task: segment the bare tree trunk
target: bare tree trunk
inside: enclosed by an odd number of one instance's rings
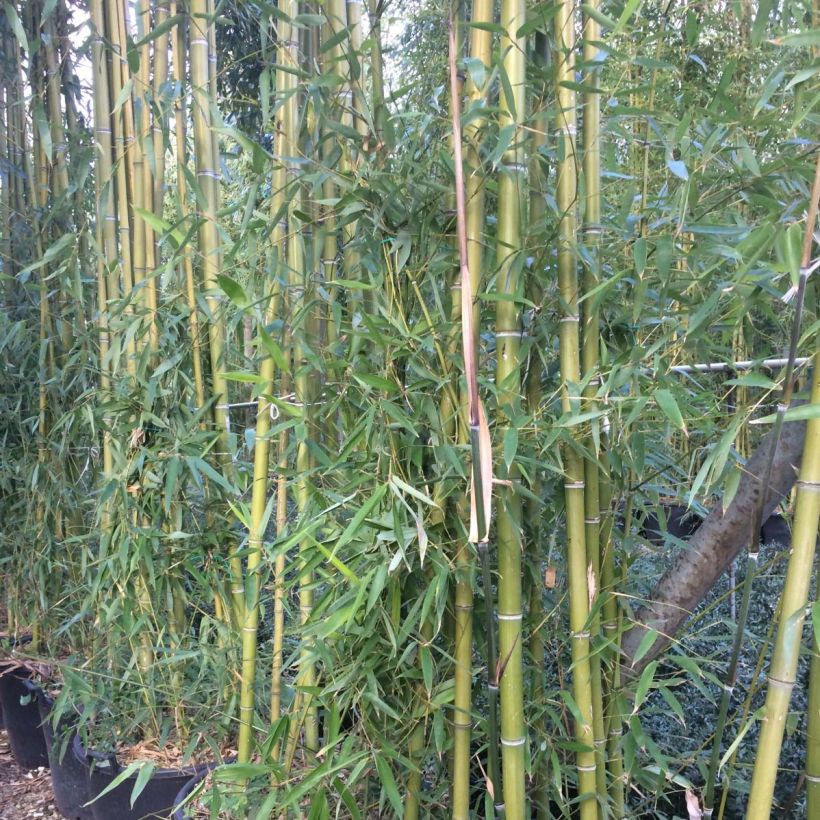
[[[714,507],[703,523],[690,539],[687,548],[681,551],[657,584],[648,601],[635,615],[633,626],[624,634],[622,641],[622,662],[625,676],[634,676],[663,651],[681,626],[740,552],[750,543],[752,522],[760,490],[760,474],[767,459],[771,438],[770,433],[761,442],[747,463],[736,494],[728,508],[724,511],[721,504]],[[773,464],[763,514],[765,522],[795,482],[804,444],[806,422],[794,421],[783,426]],[[651,629],[657,633],[653,644],[636,662],[635,657],[645,637]]]

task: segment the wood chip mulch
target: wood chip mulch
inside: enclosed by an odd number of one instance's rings
[[[50,774],[48,770],[42,768],[31,771],[24,770],[16,764],[12,756],[6,732],[0,729],[0,818],[41,818],[45,820],[55,820],[62,817],[56,807],[52,790]]]

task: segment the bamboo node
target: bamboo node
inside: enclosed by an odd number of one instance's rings
[[[576,767],[579,772],[595,772],[597,768],[594,763],[591,765],[579,765]]]
[[[498,338],[518,338],[520,339],[523,335],[521,331],[511,331],[497,331],[495,335]]]
[[[584,523],[591,525],[600,523],[600,516],[591,516],[593,517],[588,517],[584,519]]]
[[[589,640],[592,634],[588,631],[579,631],[581,632],[576,632],[572,634],[573,639]]]
[[[792,690],[794,686],[794,681],[787,681],[776,678],[772,676],[768,676],[768,682],[770,686],[777,688],[784,689],[788,691]]]
[[[501,740],[501,745],[509,747],[514,747],[523,746],[526,742],[526,737],[523,737],[515,739],[506,739],[502,737]]]
[[[559,324],[562,323],[579,323],[580,319],[579,315],[571,315],[563,317],[559,320]]]
[[[203,38],[193,38],[189,41],[191,46],[198,45],[204,45],[206,48],[208,45],[208,40]]]
[[[813,783],[820,783],[820,776],[816,775],[810,775],[806,773],[805,776],[806,780]]]
[[[564,490],[575,489],[585,489],[585,483],[582,479],[581,481],[573,481],[564,483]]]
[[[797,480],[796,485],[798,490],[803,490],[809,492],[820,492],[820,482],[805,480]]]
[[[522,613],[511,614],[507,614],[497,613],[497,619],[501,621],[522,621]]]

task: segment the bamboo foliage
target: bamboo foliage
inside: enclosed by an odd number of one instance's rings
[[[368,816],[549,817],[558,803],[585,820],[643,814],[682,783],[684,759],[655,704],[661,695],[676,715],[694,677],[707,690],[715,678],[695,630],[669,656],[677,673],[655,677],[655,664],[636,682],[619,659],[621,623],[662,559],[640,544],[641,509],[661,495],[712,507],[742,466],[731,434],[746,421],[722,417],[717,372],[678,382],[680,358],[729,366],[723,344],[749,326],[774,345],[781,343],[791,307],[772,309],[769,298],[796,267],[794,215],[812,156],[811,36],[788,5],[726,18],[743,33],[746,89],[691,82],[708,43],[710,73],[726,54],[714,8],[627,3],[615,17],[598,2],[527,9],[521,0],[472,2],[470,22],[451,23],[449,92],[444,92],[440,7],[367,1],[237,3],[202,0],[89,0],[93,109],[84,103],[83,4],[52,0],[0,2],[0,354],[0,497],[4,519],[0,550],[9,632],[29,630],[34,640],[17,657],[59,646],[67,702],[82,701],[82,731],[92,746],[111,736],[173,745],[206,758],[236,747],[241,768],[221,770],[199,797],[207,810],[241,816]],[[817,520],[816,421],[810,408],[792,552],[748,814],[767,814],[795,667]],[[748,725],[755,685],[735,720],[727,694],[754,633],[741,622],[757,591],[747,584],[714,739],[704,802],[711,811],[725,728]],[[808,230],[782,405],[802,346],[816,342],[809,281],[812,230]],[[809,813],[817,802],[818,652],[813,643],[806,778]],[[750,394],[773,387],[754,362],[733,380]],[[723,804],[744,791],[746,772],[726,766]],[[746,64],[755,38],[762,42],[759,68]],[[647,657],[625,640],[625,651],[640,669]],[[641,608],[634,628],[653,629]]]

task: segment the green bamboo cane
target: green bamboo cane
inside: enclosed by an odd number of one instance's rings
[[[133,287],[132,239],[129,194],[133,178],[133,154],[129,149],[133,143],[133,125],[131,99],[126,99],[116,112],[113,107],[121,97],[124,85],[124,36],[120,18],[122,11],[116,0],[106,0],[105,13],[105,37],[114,47],[109,53],[109,109],[112,113],[112,130],[114,145],[115,187],[118,241],[120,260],[119,269],[110,267],[107,282],[107,296],[113,303],[122,296],[129,297]],[[125,359],[127,372],[133,377],[136,367],[136,349],[133,336],[129,336]],[[132,313],[130,302],[127,310],[129,317]]]
[[[8,275],[5,286],[5,304],[9,310],[15,300],[15,265],[12,252],[11,227],[11,203],[10,180],[11,157],[8,144],[7,133],[9,119],[7,105],[7,98],[8,92],[4,83],[0,83],[0,158],[2,158],[3,168],[0,172],[0,233],[2,237],[0,244],[0,259],[2,259],[3,271]],[[0,45],[5,50],[5,36],[3,32],[0,36]]]
[[[98,255],[97,260],[100,384],[102,390],[105,395],[110,387],[109,367],[107,363],[110,340],[107,314],[108,282],[108,271],[117,265],[116,217],[113,190],[115,183],[112,171],[113,146],[109,100],[109,80],[102,36],[105,29],[102,0],[91,0],[90,12],[94,35],[92,46],[95,139],[98,151],[95,178],[97,198],[96,209]],[[103,477],[107,482],[113,471],[113,458],[111,450],[110,430],[104,430],[102,443],[103,463]],[[109,529],[108,513],[104,512],[102,525],[105,532]]]
[[[777,768],[791,693],[795,679],[806,605],[820,517],[820,420],[813,418],[808,420],[802,462],[796,486],[795,518],[792,533],[792,550],[781,600],[781,615],[769,675],[764,719],[754,766],[747,812],[748,819],[769,818],[777,772]],[[784,380],[783,392],[774,423],[775,440],[783,423],[793,387],[793,372],[800,332],[800,323],[807,282],[811,271],[811,254],[820,198],[820,157],[818,157],[808,210],[788,360]],[[820,403],[820,355],[815,352],[811,403]],[[753,524],[752,539],[759,538],[763,502],[762,493]],[[773,439],[769,462],[761,486],[767,487],[775,446]]]
[[[346,0],[347,22],[349,34],[349,45],[358,76],[351,77],[351,87],[353,92],[352,103],[355,114],[354,119],[354,126],[362,139],[366,138],[369,132],[367,116],[367,107],[365,99],[363,69],[361,56],[363,40],[362,25],[362,12],[363,0]]]
[[[381,18],[384,6],[383,0],[368,0],[368,9],[370,25],[369,39],[371,40],[370,67],[370,78],[373,122],[376,142],[375,149],[380,152],[391,146],[385,146],[387,119],[387,110],[385,100],[381,24]]]
[[[299,129],[298,90],[296,74],[284,71],[283,96],[283,126],[286,157],[290,158],[287,168],[288,210],[287,264],[294,303],[291,315],[302,315],[302,336],[309,345],[315,328],[311,318],[303,309],[312,301],[311,288],[306,265],[304,241],[298,230],[302,193],[298,178],[297,158],[300,154]],[[304,355],[304,343],[294,339],[293,350],[294,384],[296,399],[301,405],[305,424],[309,427],[312,396],[311,373]],[[295,499],[300,518],[307,515],[311,495],[309,477],[311,458],[307,440],[302,439],[297,445]],[[309,541],[302,541],[300,545],[299,597],[300,625],[304,628],[310,618],[313,607],[313,578],[308,559],[311,546]],[[280,22],[280,35],[283,46],[284,65],[299,68],[299,45],[292,22],[298,12],[298,0],[285,0],[282,7],[286,17]],[[317,674],[312,644],[303,637],[301,642],[297,688],[309,690],[316,686]],[[319,745],[317,708],[311,696],[306,696],[304,715],[305,750],[311,753],[318,751]],[[294,720],[291,729],[298,730],[299,722]]]
[[[559,163],[557,183],[557,201],[560,217],[558,243],[558,287],[565,314],[560,321],[559,340],[562,387],[562,409],[566,413],[579,411],[578,387],[580,380],[579,322],[575,240],[576,232],[577,167],[575,156],[576,94],[571,85],[574,79],[575,3],[564,2],[555,16],[557,107],[558,126],[557,131]],[[593,695],[590,664],[589,589],[587,581],[587,552],[585,540],[585,485],[583,460],[572,446],[564,446],[563,451],[567,525],[567,552],[573,680],[573,693],[578,712],[575,724],[575,735],[579,748],[577,755],[580,813],[582,820],[591,820],[598,816],[593,720]]]
[[[45,93],[53,155],[47,159],[51,167],[50,181],[52,197],[55,202],[61,202],[68,192],[69,182],[67,162],[67,142],[64,125],[64,119],[61,103],[61,74],[57,50],[57,35],[53,13],[42,24],[46,35],[42,45],[46,75]],[[58,302],[64,315],[58,317],[58,324],[63,353],[67,353],[73,342],[73,333],[72,324],[68,314],[68,301],[62,292],[58,294]],[[77,312],[82,315],[81,307]],[[66,223],[65,228],[72,227]]]
[[[140,59],[138,75],[134,78],[134,110],[136,118],[136,132],[133,146],[135,171],[133,191],[134,206],[147,212],[154,212],[154,177],[146,150],[149,141],[153,145],[150,104],[147,96],[150,91],[151,55],[150,43],[144,43],[139,50]],[[142,288],[142,302],[147,314],[149,341],[151,349],[156,351],[159,344],[159,332],[157,320],[158,298],[154,270],[156,266],[155,236],[151,224],[140,218],[134,218],[132,222],[134,234],[134,262],[135,284],[140,281]],[[138,0],[135,11],[138,37],[143,38],[151,31],[150,5],[147,0]]]
[[[488,763],[488,789],[495,806],[496,815],[503,818],[505,811],[502,795],[500,765],[498,754],[499,738],[497,710],[498,668],[493,617],[492,588],[488,553],[492,468],[489,433],[478,393],[477,376],[477,329],[475,325],[472,284],[476,276],[470,267],[463,167],[459,84],[456,67],[456,30],[451,8],[449,39],[451,108],[453,120],[453,146],[455,177],[457,234],[460,286],[457,292],[461,302],[462,351],[464,364],[472,466],[470,541],[476,543],[482,566],[487,633]],[[463,678],[459,690],[459,709],[455,719],[464,720],[462,709],[467,708],[471,692],[466,692],[471,664],[469,647],[464,647],[468,628],[471,632],[472,597],[457,585],[457,600],[462,603],[466,617],[457,623],[456,639],[460,648],[456,669]],[[464,771],[458,768],[459,783],[454,785],[454,816],[466,817],[469,810],[469,788],[463,783]],[[469,554],[463,554],[461,571],[468,569]],[[470,735],[464,730],[458,730],[460,743],[464,743],[463,735]],[[459,757],[459,768],[464,765],[461,759],[462,751]],[[461,585],[469,579],[461,579]]]
[[[808,700],[807,709],[808,719],[805,772],[806,780],[807,817],[815,817],[820,816],[820,649],[815,633],[811,639],[811,657]]]
[[[544,701],[545,689],[546,645],[543,632],[545,616],[544,605],[544,579],[541,572],[543,560],[538,525],[542,512],[540,476],[535,476],[530,489],[532,494],[526,501],[526,519],[531,523],[527,546],[530,580],[528,615],[528,646],[531,662],[530,702],[536,707]],[[529,175],[530,190],[529,209],[530,231],[540,231],[546,215],[547,173],[543,151],[547,145],[547,135],[549,127],[549,113],[546,96],[546,88],[542,88],[537,99],[533,102],[532,133],[530,144]],[[526,389],[527,412],[534,417],[539,410],[542,396],[541,383],[543,369],[538,351],[531,352]],[[543,763],[535,771],[532,797],[534,810],[539,820],[546,820],[551,816],[549,808],[549,775],[545,756]],[[540,31],[535,34],[532,60],[541,71],[546,71],[550,57],[549,41],[545,33]],[[547,740],[547,717],[543,714],[533,726],[536,745]],[[537,278],[532,277],[529,292],[530,298],[540,308],[543,298],[543,288]]]
[[[422,774],[423,756],[425,745],[427,716],[425,711],[424,717],[418,719],[412,732],[408,746],[408,756],[413,765],[407,779],[407,789],[404,805],[404,820],[418,820],[420,809],[420,798],[422,794]],[[432,643],[433,635],[433,625],[429,618],[421,625],[421,638],[428,646]],[[426,689],[423,681],[420,681],[417,690],[418,698],[417,703],[424,704],[429,698],[429,694]],[[418,593],[422,594],[423,587]]]
[[[281,290],[281,296],[274,308],[279,315],[285,316],[287,312],[284,283],[287,276],[285,247],[288,233],[287,204],[286,198],[287,172],[284,157],[288,156],[287,109],[283,105],[277,111],[274,128],[275,152],[276,161],[272,173],[271,218],[275,220],[271,236],[272,251],[271,268]],[[276,557],[274,571],[274,610],[271,697],[271,723],[280,719],[282,711],[282,679],[285,615],[284,611],[286,556],[281,553]],[[280,540],[285,533],[287,522],[287,504],[288,430],[280,432],[277,477],[276,535]],[[278,99],[283,100],[288,82],[286,71],[276,71],[276,93]],[[286,32],[280,30],[278,63],[285,66],[287,59],[285,37]],[[288,374],[282,373],[280,380],[280,395],[286,395],[290,384]],[[285,351],[291,349],[289,336],[286,326],[283,332],[282,347]],[[280,750],[278,743],[273,753],[274,759],[278,759]]]
[[[510,145],[502,158],[498,183],[497,272],[496,291],[502,298],[496,306],[496,381],[498,408],[497,435],[501,441],[514,426],[522,403],[520,347],[521,321],[519,304],[514,297],[521,291],[521,231],[525,167],[523,159],[521,122],[525,113],[525,40],[519,33],[526,19],[524,3],[519,0],[503,0],[501,8],[501,26],[503,30],[500,41],[501,69],[506,76],[499,102],[501,126],[516,129]],[[523,681],[521,563],[521,498],[517,489],[518,471],[514,460],[503,475],[497,518],[498,564],[499,679],[503,791],[507,816],[512,820],[522,820],[526,813],[525,760],[527,738],[523,712]]]
[[[257,655],[257,639],[259,616],[260,575],[262,567],[262,549],[267,521],[267,505],[270,443],[269,432],[271,424],[271,404],[267,396],[272,395],[275,388],[274,380],[275,368],[273,357],[268,353],[263,359],[259,369],[260,383],[260,394],[257,404],[257,414],[254,443],[254,459],[250,525],[249,529],[247,563],[245,579],[245,618],[242,633],[242,666],[240,696],[240,722],[237,752],[239,763],[249,763],[253,749],[253,725]],[[267,313],[266,324],[276,317],[271,313]]]
[[[223,372],[223,362],[226,337],[224,319],[217,294],[218,286],[217,279],[221,263],[221,243],[217,223],[219,199],[219,172],[215,150],[215,133],[212,129],[211,114],[212,96],[209,64],[210,56],[210,39],[213,21],[208,15],[207,0],[190,0],[190,71],[194,102],[191,117],[193,121],[197,179],[204,202],[199,238],[203,281],[209,313],[208,331],[212,392],[215,399],[214,418],[220,434],[219,443],[222,469],[231,476],[233,472],[230,454],[228,388]],[[244,592],[242,562],[234,553],[231,557],[231,598],[234,623],[238,625],[244,622]]]
[[[600,281],[601,196],[600,147],[601,134],[599,81],[600,71],[598,62],[601,27],[595,16],[599,5],[598,0],[593,0],[587,5],[591,12],[583,14],[583,58],[585,66],[585,91],[583,95],[584,126],[583,131],[583,168],[585,187],[583,233],[589,256],[584,271],[583,287],[585,293],[592,293]],[[597,441],[591,434],[587,439],[584,472],[585,541],[590,585],[590,606],[594,608],[589,628],[594,641],[599,638],[601,622],[599,608],[594,605],[594,599],[601,594],[600,499],[600,472]],[[598,406],[596,399],[601,380],[599,373],[599,313],[597,300],[593,297],[584,303],[582,332],[582,370],[586,383],[584,395],[587,410],[594,411]],[[593,733],[596,758],[596,775],[599,803],[603,808],[607,801],[606,752],[606,730],[604,716],[601,653],[596,651],[590,656],[593,714]]]
[[[165,91],[169,73],[169,34],[166,30],[154,40],[153,53],[153,69],[151,90],[153,103],[152,130],[154,163],[153,176],[153,212],[159,217],[163,218],[165,186],[165,173],[166,133],[168,129],[168,114],[164,99]],[[154,25],[160,29],[169,16],[170,4],[175,4],[175,0],[156,0]]]
[[[186,27],[180,22],[175,28],[171,42],[172,54],[172,77],[178,89],[174,105],[175,140],[177,191],[181,217],[186,223],[190,215],[188,201],[187,180],[185,172],[188,163],[187,154],[187,123],[184,88],[186,76],[185,57],[186,52],[185,39]],[[203,369],[198,309],[196,302],[196,284],[191,249],[186,246],[182,251],[182,266],[185,290],[189,313],[189,329],[195,397],[198,407],[205,406],[206,396]],[[170,13],[172,17],[177,16],[177,0],[171,0]]]
[[[472,721],[472,652],[473,640],[475,557],[468,539],[459,537],[455,552],[454,627],[454,694],[452,776],[451,792],[453,819],[464,820],[470,816],[470,772]],[[467,182],[467,203],[458,204],[458,191],[464,188],[461,154],[460,115],[461,84],[456,70],[455,55],[459,53],[458,31],[454,29],[451,47],[451,105],[454,125],[453,148],[456,158],[456,201],[457,219],[463,222],[464,248],[459,251],[461,264],[467,264],[470,294],[478,293],[483,265],[484,190],[477,167],[477,148],[467,135],[466,163],[472,169]],[[492,614],[492,595],[486,541],[481,551],[483,556],[488,649],[488,691],[489,757],[488,772],[496,802],[501,800],[500,766],[497,733],[497,692],[495,638]],[[460,388],[457,408],[446,394],[442,401],[443,422],[452,421],[459,444],[469,444],[468,429],[459,420],[459,407],[464,418],[469,418],[469,399],[467,390]],[[485,29],[470,27],[470,55],[488,67],[491,62],[491,34]],[[465,302],[462,292],[462,272],[453,283],[451,317],[455,329],[461,321]],[[477,0],[472,7],[472,22],[481,24],[492,23],[492,2]],[[462,345],[470,345],[473,351],[477,349],[479,317],[477,306],[470,303],[472,338],[462,340]],[[463,518],[467,500],[460,494],[454,505],[456,514]],[[483,92],[468,80],[467,93],[472,100]],[[451,27],[456,25],[451,9]],[[479,458],[476,450],[472,458]]]

